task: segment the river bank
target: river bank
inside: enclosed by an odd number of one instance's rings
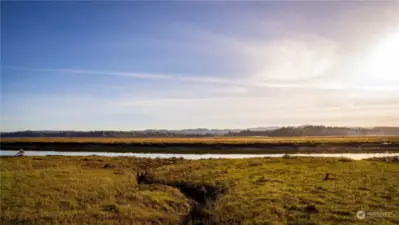
[[[301,153],[305,154],[312,153],[361,153],[394,152],[399,153],[399,144],[398,137],[363,137],[359,138],[347,137],[343,138],[335,137],[306,138],[299,138],[205,138],[179,139],[173,138],[125,139],[120,139],[106,138],[102,139],[66,138],[55,139],[49,138],[42,138],[2,139],[0,143],[2,150],[16,150],[20,149],[38,151],[105,152],[159,153],[194,154],[289,154]]]
[[[25,156],[94,156],[117,157],[121,157],[125,156],[129,157],[148,158],[159,158],[163,159],[170,158],[179,158],[192,160],[205,159],[239,159],[248,158],[271,157],[323,157],[342,158],[346,158],[355,160],[359,160],[371,158],[394,157],[399,157],[399,153],[317,153],[303,154],[299,153],[293,154],[229,154],[187,154],[165,153],[133,153],[129,152],[125,153],[113,152],[75,152],[69,151],[65,152],[59,151],[25,151]],[[18,151],[8,151],[0,150],[0,156],[5,157],[14,157]]]

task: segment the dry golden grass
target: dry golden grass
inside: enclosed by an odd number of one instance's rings
[[[0,217],[0,224],[227,224],[365,224],[399,224],[399,190],[397,186],[399,182],[399,163],[394,159],[386,161],[364,160],[357,161],[340,158],[320,158],[304,157],[194,160],[166,159],[151,159],[128,157],[54,157],[0,157],[0,200],[1,204]],[[193,207],[189,198],[194,198],[196,193],[188,190],[185,194],[179,184],[198,188],[207,200],[203,204],[203,210],[194,211],[198,223],[182,222]],[[135,178],[136,172],[145,169],[149,169],[154,181],[146,184],[138,184]],[[388,213],[384,216],[367,216],[363,221],[356,218],[357,210]],[[213,189],[225,190],[208,199]],[[323,179],[328,171],[330,179]]]
[[[1,204],[0,217],[0,224],[178,224],[182,215],[189,212],[189,203],[186,197],[176,189],[159,185],[138,185],[136,181],[136,172],[146,168],[155,168],[161,165],[177,163],[179,159],[163,160],[155,160],[131,158],[82,157],[40,157],[0,158],[0,200]],[[102,168],[107,164],[112,165],[108,168]]]

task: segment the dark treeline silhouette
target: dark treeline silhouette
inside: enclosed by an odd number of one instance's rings
[[[308,126],[290,127],[283,127],[274,130],[260,131],[243,130],[239,132],[235,133],[229,133],[228,136],[258,136],[281,137],[286,137],[291,136],[295,137],[298,136],[356,136],[379,135],[392,135],[394,136],[399,135],[399,127],[384,127],[364,128],[342,127],[315,126],[314,126],[306,125]]]
[[[399,135],[399,127],[381,127],[365,128],[343,127],[314,126],[306,125],[306,126],[292,127],[283,127],[275,129],[259,130],[253,130],[249,129],[241,130],[214,130],[202,129],[180,130],[179,131],[173,130],[155,130],[133,131],[30,131],[4,132],[0,133],[1,137],[121,137],[202,137],[225,136],[267,136],[271,137],[308,136],[356,136],[379,135],[392,135],[394,136]]]
[[[128,137],[200,137],[215,136],[212,134],[184,134],[167,131],[57,131],[19,131],[17,132],[5,132],[0,134],[1,137],[117,137],[121,138]]]

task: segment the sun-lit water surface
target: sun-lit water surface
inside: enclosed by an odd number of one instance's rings
[[[25,151],[25,156],[46,156],[51,155],[74,156],[89,156],[93,155],[102,156],[114,157],[121,156],[140,157],[147,158],[163,158],[182,157],[182,158],[195,160],[196,159],[223,158],[228,158],[232,159],[243,158],[268,157],[281,157],[285,154],[191,154],[151,153],[126,153],[104,152],[73,152],[51,151]],[[288,154],[291,156],[297,156],[320,157],[344,157],[353,159],[358,160],[370,158],[375,157],[399,156],[399,153],[320,153],[315,153],[313,154]],[[11,156],[15,155],[18,151],[0,150],[0,156]]]

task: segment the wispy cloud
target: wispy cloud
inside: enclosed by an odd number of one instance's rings
[[[161,80],[193,83],[214,84],[228,85],[237,86],[246,86],[269,87],[292,87],[297,85],[290,83],[264,83],[253,81],[249,81],[248,79],[226,78],[222,78],[202,76],[192,75],[176,75],[164,74],[142,73],[135,73],[108,71],[79,70],[71,69],[60,69],[38,68],[31,68],[8,66],[3,66],[4,69],[29,71],[36,72],[61,73],[75,74],[88,75],[100,75],[122,77],[128,77],[138,79],[144,79]]]
[[[274,66],[270,67],[272,72],[268,73],[267,71],[260,74],[250,75],[244,75],[240,77],[223,78],[192,75],[175,75],[167,74],[145,73],[115,72],[117,71],[98,71],[92,70],[60,69],[38,68],[30,68],[10,66],[2,66],[3,69],[28,71],[35,72],[58,73],[89,75],[99,75],[119,77],[126,77],[136,79],[165,80],[166,81],[181,82],[195,84],[205,84],[222,85],[226,88],[234,86],[246,88],[250,88],[254,87],[259,88],[290,88],[313,89],[340,90],[350,89],[355,90],[397,90],[396,86],[390,85],[368,85],[346,84],[344,80],[335,80],[330,77],[319,74],[316,76],[291,76],[289,75],[295,73],[295,66],[290,65],[288,69],[283,67],[285,65],[280,65],[281,67]],[[304,75],[306,71],[300,71],[298,73]],[[276,68],[277,72],[273,74],[273,68]],[[276,74],[280,74],[280,76],[276,76]]]
[[[399,86],[397,56],[386,40],[389,34],[399,31],[392,28],[397,20],[397,10],[393,7],[380,6],[374,9],[379,3],[372,3],[364,10],[360,6],[353,10],[345,10],[347,4],[329,3],[331,7],[322,6],[323,11],[318,12],[319,6],[281,7],[281,12],[302,12],[278,15],[274,10],[262,17],[263,11],[232,14],[235,18],[225,17],[223,24],[218,18],[219,27],[210,21],[180,23],[166,22],[174,26],[154,26],[154,31],[139,34],[124,32],[115,35],[111,32],[106,36],[92,41],[90,50],[78,60],[71,60],[79,51],[64,49],[62,57],[53,60],[45,58],[59,53],[50,51],[39,60],[9,60],[10,64],[1,66],[2,73],[7,77],[3,86],[10,90],[2,100],[2,123],[5,127],[18,129],[15,124],[28,129],[117,129],[211,127],[244,127],[264,125],[282,125],[319,123],[345,125],[398,125]],[[26,75],[28,79],[12,79],[13,74]],[[58,86],[58,75],[66,82]],[[46,85],[55,85],[51,90],[46,90]],[[320,21],[308,20],[320,16]],[[330,13],[323,18],[322,13]],[[40,76],[36,84],[36,75]]]

